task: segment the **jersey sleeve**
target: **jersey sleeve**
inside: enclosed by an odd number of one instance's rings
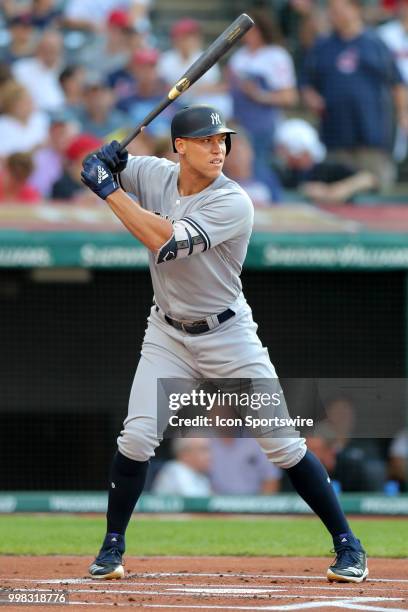
[[[224,194],[219,194],[200,208],[185,216],[173,224],[173,234],[157,253],[156,263],[161,263],[201,253],[222,243],[244,235],[250,236],[252,230],[254,210],[251,200],[245,193],[228,192]]]
[[[164,159],[160,159],[153,156],[129,156],[128,162],[126,168],[122,171],[118,177],[120,186],[127,192],[135,195],[138,199],[140,203],[144,208],[148,209],[148,197],[151,193],[155,185],[161,182],[163,176],[174,164],[168,160]]]
[[[219,195],[211,201],[192,213],[182,218],[193,227],[202,232],[207,242],[207,248],[214,247],[221,243],[246,233],[250,233],[252,228],[254,211],[252,203],[249,197],[244,192],[240,193],[227,193]]]

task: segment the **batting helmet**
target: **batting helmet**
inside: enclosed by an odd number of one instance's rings
[[[226,126],[222,113],[215,108],[207,105],[195,105],[190,107],[186,107],[177,112],[173,118],[171,125],[171,135],[174,153],[176,152],[175,143],[176,138],[199,138],[219,134],[226,134],[226,154],[228,154],[231,148],[231,141],[230,134],[235,134],[236,132]]]

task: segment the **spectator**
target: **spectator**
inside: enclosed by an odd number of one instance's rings
[[[122,100],[118,103],[118,107],[128,113],[130,119],[133,124],[137,124],[141,121],[163,97],[167,93],[168,89],[160,77],[157,70],[157,64],[159,57],[158,51],[154,49],[140,49],[135,52],[132,59],[132,67],[135,80],[135,85],[134,94]],[[169,108],[163,111],[146,130],[154,136],[158,137],[164,134],[168,134],[169,125],[174,112],[173,104],[171,109]]]
[[[248,31],[244,38],[244,46],[233,55],[229,63],[235,119],[245,128],[251,140],[255,156],[255,176],[261,180],[270,168],[270,161],[275,129],[282,117],[282,109],[293,106],[297,100],[295,75],[293,63],[289,53],[283,48],[278,28],[268,13],[260,9],[251,13],[256,25]]]
[[[282,31],[289,44],[292,55],[294,58],[297,67],[300,71],[303,65],[304,54],[306,50],[312,47],[319,33],[323,32],[327,30],[327,23],[325,7],[325,2],[313,0],[284,0],[279,11],[280,23]]]
[[[154,49],[137,49],[132,55],[125,69],[115,71],[108,76],[107,81],[110,87],[114,89],[115,95],[118,102],[118,107],[126,111],[130,102],[136,97],[138,90],[138,80],[144,76],[149,83],[149,76],[154,76],[154,81],[158,82],[157,69],[157,63],[159,56],[158,51]],[[165,88],[164,84],[162,81],[159,88],[160,94],[165,92]],[[148,67],[144,72],[139,67],[144,65]],[[146,87],[150,89],[149,85],[145,86],[142,83],[142,88]]]
[[[408,467],[408,430],[402,430],[394,437],[389,450],[389,474],[391,479],[398,481],[401,491],[407,491],[408,487],[408,475],[407,471]]]
[[[57,4],[56,0],[32,0],[32,7],[30,15],[34,26],[38,29],[44,30],[46,28],[58,27],[61,18],[62,12],[61,8]]]
[[[126,114],[119,110],[114,108],[115,100],[113,91],[105,84],[100,81],[98,82],[90,83],[85,87],[84,102],[84,107],[78,116],[82,126],[82,131],[89,133],[101,139],[110,138],[120,139],[124,136],[124,132],[119,136],[115,132],[123,132],[127,127],[129,122]]]
[[[86,74],[86,73],[83,67],[78,65],[69,65],[60,73],[59,80],[64,96],[64,111],[70,114],[72,118],[77,118],[83,107],[83,98]]]
[[[359,0],[329,0],[330,17],[333,29],[331,34],[317,42],[307,58],[303,85],[304,99],[310,109],[320,116],[322,139],[328,150],[329,159],[349,163],[361,170],[368,170],[377,176],[383,189],[390,187],[395,179],[395,170],[391,157],[393,130],[393,98],[398,121],[405,131],[408,127],[406,94],[401,76],[388,49],[377,35],[364,28]]]
[[[110,13],[107,20],[106,39],[104,54],[106,57],[106,63],[104,66],[104,74],[125,68],[130,58],[131,46],[131,41],[134,31],[129,13],[123,10],[116,9]]]
[[[322,437],[332,446],[336,454],[336,467],[333,474],[334,479],[340,481],[343,491],[383,491],[386,480],[385,462],[375,440],[367,438],[354,438],[356,416],[352,400],[346,396],[335,396],[326,401],[326,409],[327,419],[317,425],[313,436]]]
[[[108,15],[107,20],[102,31],[93,36],[88,35],[88,41],[78,52],[77,61],[80,65],[85,66],[90,74],[95,74],[105,78],[109,75],[116,72],[125,70],[135,49],[145,46],[145,33],[138,28],[140,27],[133,24],[130,13],[122,9],[115,9]],[[101,57],[105,58],[103,62],[99,61]]]
[[[277,154],[283,165],[281,169],[281,179],[284,187],[291,190],[299,189],[308,197],[317,203],[344,203],[359,193],[378,189],[378,181],[375,175],[367,171],[358,171],[349,164],[326,160],[326,149],[319,139],[318,133],[314,127],[302,119],[289,119],[281,124],[276,133],[275,143]]]
[[[189,18],[183,18],[175,23],[171,29],[172,48],[161,55],[157,72],[170,89],[178,80],[203,52],[203,38],[200,24],[196,20]],[[200,103],[210,104],[220,109],[227,118],[231,116],[231,100],[223,81],[221,72],[217,64],[202,76],[199,81],[182,96],[186,105]]]
[[[20,59],[29,57],[33,53],[34,47],[34,30],[32,20],[29,14],[25,13],[26,14],[18,14],[10,18],[8,24],[8,30],[10,37],[10,41],[7,47],[5,47],[0,57],[1,60],[9,64],[11,64]]]
[[[155,493],[165,495],[198,496],[208,496],[212,493],[209,479],[207,475],[210,467],[210,441],[206,438],[176,438],[173,442],[173,451],[175,456],[175,460],[167,462],[157,475],[153,483],[152,490]]]
[[[227,176],[236,181],[244,188],[251,198],[256,207],[266,207],[271,206],[272,202],[280,200],[280,186],[278,178],[273,173],[271,169],[268,173],[269,182],[258,180],[254,175],[254,153],[250,142],[242,132],[236,134],[233,138],[233,145],[229,154],[226,158],[224,166],[224,172]]]
[[[53,199],[74,201],[80,198],[84,199],[88,199],[89,192],[84,186],[81,181],[82,162],[85,156],[100,148],[103,142],[92,135],[88,134],[81,134],[74,137],[69,144],[65,152],[65,165],[63,174],[53,185],[51,194]],[[95,201],[95,197],[92,197],[92,201]]]
[[[149,25],[148,12],[152,3],[151,0],[120,0],[99,0],[97,10],[95,10],[95,0],[68,0],[64,9],[64,25],[68,28],[93,32],[102,30],[103,26],[111,12],[119,7],[130,11],[131,20],[133,24],[138,24],[148,29]]]
[[[13,153],[5,159],[4,170],[0,175],[0,203],[32,204],[38,202],[41,198],[39,192],[27,182],[33,170],[34,166],[30,153]]]
[[[34,160],[35,168],[30,180],[30,184],[38,190],[44,198],[50,198],[53,185],[62,177],[64,170],[64,155],[69,143],[73,138],[78,128],[77,124],[71,121],[71,117],[69,113],[59,112],[51,116],[51,121],[49,131],[48,142],[42,147],[37,150],[34,155]]]
[[[0,102],[0,107],[3,114],[0,115],[0,131],[1,135],[0,144],[0,157],[6,156],[18,152],[28,152],[41,145],[47,140],[48,130],[48,119],[46,115],[40,111],[35,111],[31,97],[25,87],[14,81],[10,81],[1,87]]]
[[[55,111],[62,107],[64,102],[64,96],[58,78],[61,68],[63,59],[62,54],[62,38],[60,33],[55,30],[47,30],[39,40],[34,57],[20,60],[14,64],[13,71],[16,79],[24,85],[30,93],[37,107],[42,110],[49,111]]]
[[[278,491],[281,474],[279,469],[268,460],[255,439],[251,438],[214,438],[210,439],[211,447],[211,456],[210,479],[213,491],[218,494],[225,495],[245,495],[272,494]]]

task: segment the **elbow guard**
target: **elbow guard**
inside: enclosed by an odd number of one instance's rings
[[[158,250],[156,258],[156,263],[158,264],[176,259],[184,258],[194,254],[204,252],[209,246],[209,240],[205,232],[195,224],[186,219],[182,219],[175,222],[173,226],[173,233],[169,240]]]

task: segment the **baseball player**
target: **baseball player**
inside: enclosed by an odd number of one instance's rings
[[[171,122],[172,145],[179,157],[179,163],[148,156],[130,156],[113,140],[83,162],[82,180],[91,190],[104,199],[128,230],[147,247],[155,300],[152,307],[130,396],[128,414],[118,441],[118,448],[111,467],[106,536],[99,554],[88,570],[94,579],[122,578],[124,574],[122,557],[125,550],[125,532],[136,503],[143,489],[148,463],[161,439],[157,424],[157,378],[180,379],[277,379],[276,372],[256,333],[257,327],[242,291],[240,275],[253,225],[253,206],[249,197],[241,187],[222,173],[224,161],[231,148],[231,136],[235,132],[227,127],[221,113],[213,107],[198,104],[178,111]],[[287,472],[295,489],[322,521],[332,536],[336,557],[326,574],[329,581],[362,582],[368,575],[365,550],[352,532],[331,485],[327,473],[317,458],[308,450],[303,437],[261,436],[258,441],[269,460]],[[128,193],[138,197],[136,202]]]

